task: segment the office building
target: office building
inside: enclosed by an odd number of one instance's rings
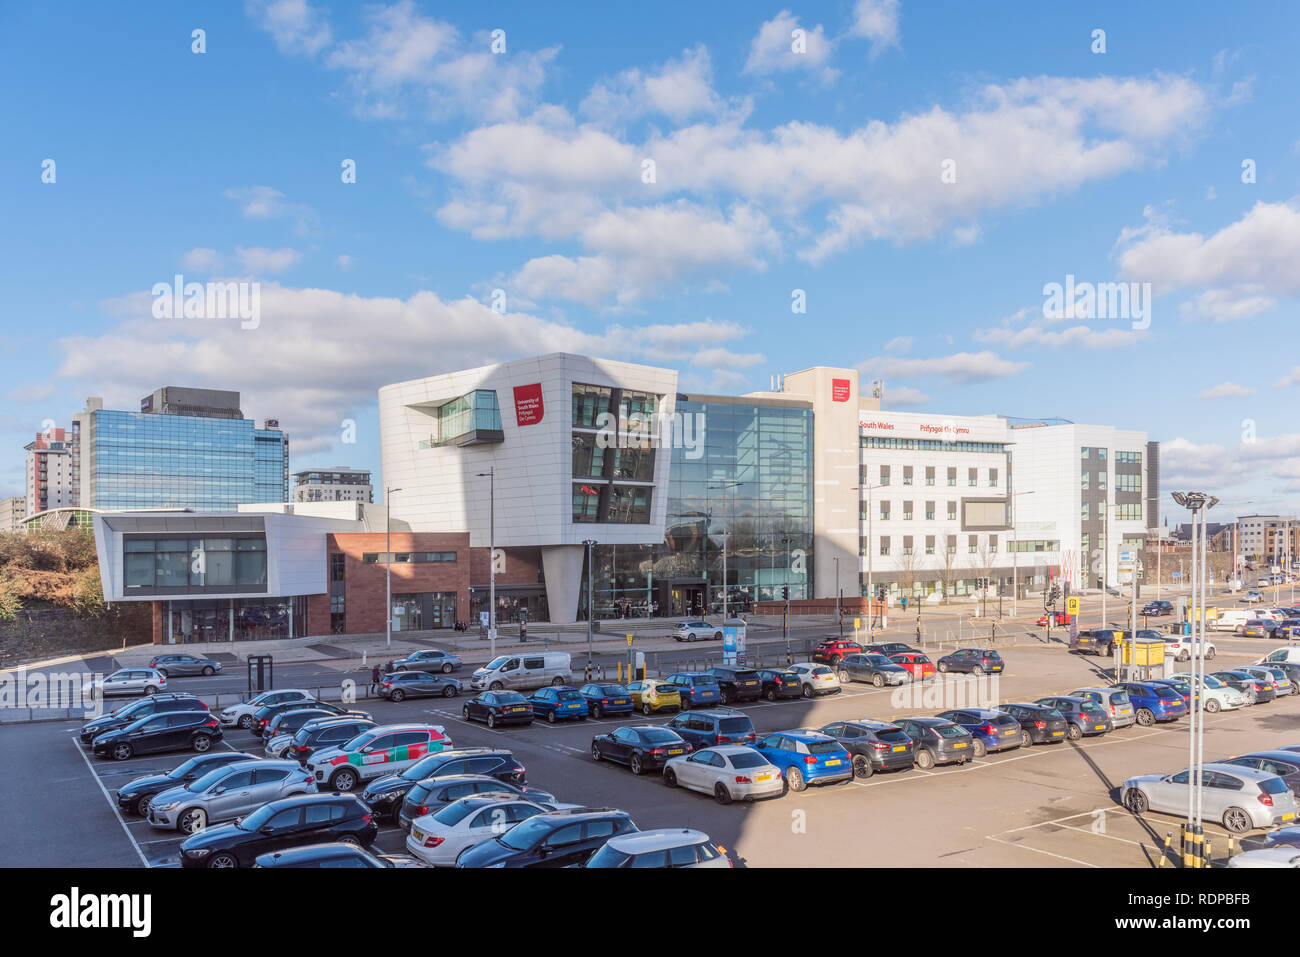
[[[320,502],[343,501],[374,503],[370,471],[337,466],[332,468],[305,470],[293,473],[292,502]]]
[[[0,531],[13,531],[18,529],[26,516],[26,496],[15,496],[0,500]]]
[[[79,423],[74,419],[73,429],[56,428],[37,434],[33,442],[26,445],[26,486],[25,507],[27,517],[52,509],[79,505],[80,494],[80,438]]]
[[[1238,553],[1248,561],[1287,567],[1300,556],[1300,524],[1295,516],[1273,515],[1247,515],[1238,517]]]

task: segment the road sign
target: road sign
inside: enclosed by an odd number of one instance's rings
[[[631,647],[633,643],[633,637],[634,637],[632,633],[626,633],[627,646]]]
[[[1078,596],[1071,596],[1066,599],[1066,613],[1072,616],[1079,614],[1079,610],[1080,600]]]

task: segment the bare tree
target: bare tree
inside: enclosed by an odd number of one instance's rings
[[[953,574],[956,551],[955,544],[950,548],[945,536],[943,545],[941,578],[944,596],[946,600],[953,596],[954,580]]]

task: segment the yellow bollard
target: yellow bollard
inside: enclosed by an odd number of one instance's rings
[[[1183,866],[1190,869],[1194,867],[1193,844],[1186,825],[1182,825],[1182,854]]]
[[[1167,832],[1160,858],[1157,864],[1158,868],[1163,866],[1171,848],[1172,840],[1172,832]]]
[[[1208,837],[1205,841],[1205,848],[1204,857],[1201,866],[1207,868],[1211,866],[1212,856],[1212,842]]]

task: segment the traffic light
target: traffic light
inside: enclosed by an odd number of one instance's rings
[[[783,600],[789,601],[789,586],[783,586]]]

